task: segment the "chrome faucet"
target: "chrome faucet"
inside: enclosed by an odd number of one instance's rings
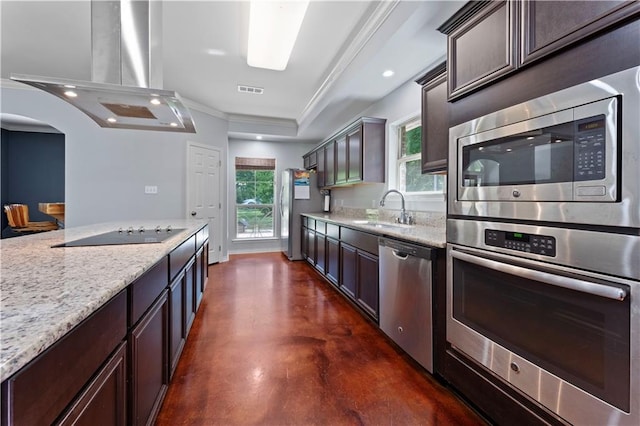
[[[391,189],[384,193],[381,199],[380,203],[379,203],[382,208],[385,204],[386,197],[391,193],[394,192],[400,195],[401,199],[401,209],[400,216],[395,220],[399,223],[404,224],[413,224],[413,219],[410,215],[406,213],[405,208],[405,199],[403,195],[399,190]]]

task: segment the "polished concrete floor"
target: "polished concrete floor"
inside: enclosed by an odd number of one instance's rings
[[[157,421],[157,425],[478,425],[484,423],[448,390],[407,360],[386,339],[374,324],[366,320],[304,262],[289,262],[279,253],[231,256],[230,261],[210,267],[209,285]]]

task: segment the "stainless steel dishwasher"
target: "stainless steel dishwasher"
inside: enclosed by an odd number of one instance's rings
[[[379,323],[382,330],[408,354],[430,372],[433,372],[432,290],[432,249],[385,238],[379,238],[380,291],[379,296]]]

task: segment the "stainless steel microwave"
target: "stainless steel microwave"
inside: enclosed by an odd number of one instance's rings
[[[450,129],[449,152],[449,214],[455,216],[576,223],[631,227],[637,228],[640,223],[640,199],[638,187],[640,168],[640,120],[639,67],[631,69],[538,98],[467,122]]]

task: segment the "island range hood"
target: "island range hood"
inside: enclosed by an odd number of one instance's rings
[[[30,85],[59,97],[82,111],[103,128],[112,128],[195,133],[195,127],[189,111],[175,91],[162,90],[162,62],[161,58],[162,18],[162,2],[149,0],[127,0],[113,1],[91,0],[92,78],[91,82],[20,74],[12,74],[11,79]]]

